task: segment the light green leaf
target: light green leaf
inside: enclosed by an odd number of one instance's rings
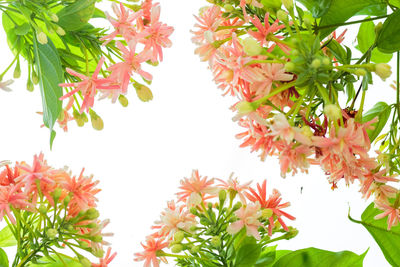
[[[334,25],[342,23],[346,21],[355,15],[360,11],[368,7],[385,3],[383,0],[336,0],[331,3],[330,7],[324,16],[321,18],[319,26],[325,26]],[[337,26],[332,26],[332,27],[321,29],[320,33],[321,35],[321,40],[327,36],[337,28]]]
[[[0,248],[0,267],[8,267],[9,265],[9,261],[7,255],[4,250]]]
[[[398,9],[387,18],[384,23],[377,40],[377,46],[382,52],[389,53],[393,53],[400,50],[400,9]]]
[[[326,14],[330,7],[332,2],[332,0],[299,0],[300,3],[304,4],[307,8],[312,14],[314,18],[320,18]]]
[[[288,253],[279,259],[273,266],[274,267],[318,267],[334,266],[347,267],[362,267],[365,254],[359,255],[349,251],[333,252],[319,249],[315,248],[307,248]]]
[[[245,267],[252,266],[255,264],[259,257],[261,252],[261,248],[259,244],[246,244],[242,246],[241,245],[236,255],[235,262],[235,267]]]
[[[74,31],[78,30],[84,26],[92,17],[95,11],[95,0],[78,0],[72,4],[65,7],[57,13],[59,20],[58,24],[65,30],[70,31]]]
[[[17,245],[17,241],[16,241],[14,236],[9,227],[10,226],[5,226],[0,232],[0,247],[8,247]]]
[[[34,41],[35,61],[38,73],[40,89],[42,98],[43,114],[43,118],[44,124],[50,129],[51,133],[54,125],[62,109],[62,103],[59,99],[62,95],[62,88],[58,85],[64,81],[63,72],[60,59],[57,51],[50,39],[49,39],[47,44],[43,45],[39,43],[35,38]],[[51,137],[51,142],[55,138]]]
[[[60,256],[59,257],[53,253],[51,256],[52,259],[51,259],[47,257],[43,257],[39,260],[41,264],[35,264],[31,263],[30,262],[29,267],[67,267],[65,266],[72,267],[83,267],[83,265],[76,259],[71,258],[66,256],[62,254],[57,254]]]
[[[14,32],[17,35],[24,35],[28,33],[31,29],[31,26],[27,23],[23,23],[22,25],[15,27]]]
[[[376,117],[379,118],[377,122],[371,125],[375,128],[371,130],[367,130],[370,140],[372,143],[375,139],[383,129],[390,116],[391,112],[391,107],[387,104],[384,102],[378,102],[369,110],[365,113],[363,115],[362,119],[363,123],[369,122],[370,121]]]
[[[381,249],[387,261],[393,266],[400,266],[400,245],[400,225],[395,226],[390,229],[392,230],[387,230],[387,224],[386,219],[375,220],[374,217],[383,212],[373,207],[375,203],[371,203],[366,209],[363,213],[361,217],[361,221],[357,221],[349,217],[351,221],[358,223],[363,225],[373,237]]]

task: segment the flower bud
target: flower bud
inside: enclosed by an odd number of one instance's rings
[[[85,213],[86,218],[89,220],[93,220],[98,218],[99,217],[99,213],[95,208],[92,208],[88,209]]]
[[[14,68],[13,78],[18,79],[16,78],[20,78],[21,74],[21,72],[20,63],[18,59],[17,62],[15,69]]]
[[[211,245],[217,248],[221,245],[221,238],[218,236],[213,236],[210,241]]]
[[[362,68],[359,68],[355,70],[354,73],[355,74],[358,76],[363,76],[367,75],[367,71],[366,70]]]
[[[52,21],[57,22],[59,21],[59,19],[57,15],[53,13],[53,15],[52,13],[50,17]]]
[[[41,204],[38,209],[39,212],[43,214],[46,214],[47,213],[47,209],[45,205]]]
[[[101,235],[95,235],[97,236],[93,236],[91,239],[92,241],[98,243],[102,242],[103,238]]]
[[[89,248],[89,244],[87,242],[83,241],[78,241],[80,247],[84,249],[85,249]]]
[[[37,35],[37,39],[39,43],[44,45],[48,43],[47,35],[43,32],[39,32]]]
[[[376,36],[380,36],[379,35],[382,29],[383,25],[382,21],[381,23],[380,21],[375,27],[374,29]]]
[[[198,229],[197,226],[193,225],[194,226],[191,226],[189,230],[191,231],[189,232],[194,232]]]
[[[321,65],[322,63],[320,59],[317,58],[313,60],[311,64],[311,67],[315,69],[318,69]]]
[[[176,244],[171,247],[171,252],[174,253],[179,253],[183,250],[183,246],[180,244]]]
[[[278,10],[277,14],[277,18],[282,22],[286,24],[288,23],[289,19],[287,12],[284,12],[286,11],[279,9],[281,10]]]
[[[242,207],[242,203],[241,202],[237,202],[232,208],[232,211],[235,211],[241,208]]]
[[[341,118],[342,117],[342,113],[340,108],[337,105],[333,104],[329,104],[324,107],[324,112],[327,117],[331,120],[337,120]]]
[[[296,65],[292,62],[287,62],[285,65],[285,71],[290,72],[291,72],[295,71],[296,67]]]
[[[64,36],[66,34],[65,30],[61,27],[58,26],[56,30],[56,33],[61,36]]]
[[[193,246],[190,250],[191,253],[194,254],[195,254],[200,252],[200,246]]]
[[[294,6],[293,0],[282,0],[282,2],[286,9],[289,11],[293,10]]]
[[[238,113],[242,114],[246,114],[255,111],[257,109],[251,102],[243,101],[240,102],[235,105],[237,106],[235,106],[238,111]]]
[[[123,95],[119,95],[118,100],[119,102],[123,107],[127,107],[129,103],[128,99]]]
[[[90,118],[91,116],[91,121],[92,127],[96,130],[102,130],[104,127],[104,123],[100,116],[98,116],[91,108],[89,111]]]
[[[31,92],[35,91],[34,90],[34,86],[30,78],[28,78],[27,85],[27,90]]]
[[[81,263],[83,267],[90,267],[92,266],[91,262],[85,257],[81,256],[79,258],[79,262]]]
[[[391,68],[391,66],[385,63],[379,63],[375,65],[375,73],[384,81],[389,77],[390,77],[392,73]]]
[[[177,231],[174,235],[174,242],[178,243],[182,242],[183,238],[184,240],[185,233],[182,231]]]
[[[234,7],[230,4],[226,4],[225,3],[224,8],[227,12],[231,12],[234,11]]]
[[[256,56],[261,54],[262,50],[262,48],[258,41],[251,37],[248,37],[243,40],[243,48],[245,53],[250,56]]]
[[[191,207],[190,209],[190,213],[194,215],[198,215],[198,212],[196,208],[195,207]]]
[[[58,187],[58,188],[55,189],[52,194],[53,196],[54,201],[57,202],[59,198],[60,198],[62,193],[62,189]]]
[[[139,99],[144,102],[147,102],[153,99],[153,95],[149,87],[146,86],[141,84],[136,84],[138,85],[135,85],[136,92]]]
[[[331,65],[331,60],[327,57],[323,57],[322,62],[322,64],[327,66]]]
[[[227,194],[225,190],[220,190],[219,195],[219,200],[221,204],[222,205],[223,205],[226,199],[227,195]]]
[[[270,218],[273,214],[273,213],[272,209],[266,208],[268,209],[263,209],[262,212],[262,217],[268,219],[266,218]]]
[[[288,228],[288,232],[285,235],[285,239],[289,240],[290,239],[295,237],[295,235],[296,237],[299,231],[295,228],[289,226]]]
[[[31,76],[33,84],[37,85],[39,82],[39,78],[37,74],[33,69],[32,71],[32,75],[31,73],[32,78]]]
[[[57,229],[55,229],[51,228],[47,230],[46,234],[49,239],[54,239],[56,238],[58,233]]]

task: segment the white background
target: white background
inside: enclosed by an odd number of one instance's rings
[[[294,240],[279,242],[279,249],[295,249],[314,247],[335,251],[350,250],[360,254],[370,248],[365,260],[365,266],[388,266],[383,255],[371,236],[362,226],[350,222],[347,217],[349,207],[354,218],[358,219],[369,203],[361,199],[357,185],[347,187],[341,183],[337,191],[332,191],[322,171],[318,168],[311,168],[309,175],[298,175],[284,179],[280,178],[278,162],[270,157],[266,162],[260,162],[256,154],[250,154],[248,149],[239,149],[240,141],[233,136],[242,131],[231,119],[234,115],[228,109],[235,99],[221,96],[222,92],[217,90],[206,64],[201,62],[193,52],[195,47],[191,42],[190,30],[195,22],[192,14],[196,14],[205,1],[195,1],[161,0],[162,10],[162,20],[175,28],[172,40],[174,44],[172,48],[165,50],[165,59],[157,68],[143,66],[154,75],[153,90],[154,100],[148,103],[139,102],[133,89],[128,96],[131,104],[126,109],[117,104],[113,105],[107,100],[96,102],[95,109],[105,122],[105,129],[99,132],[92,129],[89,122],[84,128],[78,128],[73,121],[67,134],[58,128],[53,150],[49,150],[49,134],[47,129],[41,127],[41,116],[35,113],[41,110],[41,100],[38,86],[32,94],[25,89],[26,68],[23,77],[13,84],[11,93],[0,91],[0,159],[32,161],[33,155],[42,151],[51,165],[58,167],[69,166],[78,175],[82,167],[101,181],[102,192],[98,194],[100,211],[103,218],[111,218],[111,223],[108,229],[116,234],[110,240],[113,244],[113,250],[119,253],[112,266],[141,266],[133,260],[133,253],[141,250],[140,242],[151,232],[150,227],[166,204],[167,200],[173,199],[181,178],[190,176],[192,169],[199,169],[200,174],[225,179],[233,172],[244,182],[250,180],[261,182],[266,178],[269,192],[276,187],[282,194],[284,201],[290,201],[293,205],[287,210],[298,219],[289,224],[299,229],[299,234]],[[1,72],[13,59],[5,40],[5,33],[1,32]],[[370,91],[380,99],[384,94],[388,99],[394,96],[394,92],[387,84],[380,83]],[[346,41],[351,42],[355,35],[350,32]],[[12,72],[5,79],[12,77]]]

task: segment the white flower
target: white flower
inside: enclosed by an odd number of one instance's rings
[[[13,91],[7,86],[11,85],[14,81],[12,80],[6,80],[8,81],[0,82],[0,89],[4,90],[4,91],[8,92]]]

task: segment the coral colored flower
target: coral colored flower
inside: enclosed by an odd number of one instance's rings
[[[288,145],[283,145],[284,149],[279,153],[279,157],[281,172],[281,177],[286,177],[286,173],[292,171],[292,175],[296,174],[298,169],[302,172],[308,173],[309,163],[308,157],[313,154],[312,148],[310,146],[302,145],[299,146],[292,144]]]
[[[102,190],[95,188],[100,181],[92,181],[93,177],[92,176],[88,177],[83,175],[84,169],[83,169],[80,174],[78,178],[75,176],[71,177],[70,175],[65,174],[65,179],[60,186],[72,194],[72,196],[68,206],[69,208],[68,215],[72,217],[78,214],[82,210],[86,210],[92,207],[95,207],[97,199],[95,195]]]
[[[108,267],[108,264],[116,257],[117,253],[115,251],[112,255],[111,253],[111,249],[110,246],[107,250],[106,254],[101,260],[100,258],[100,262],[97,264],[92,263],[92,267]]]
[[[199,195],[204,200],[208,198],[216,196],[218,188],[212,185],[214,184],[214,179],[208,180],[208,177],[206,176],[202,178],[199,174],[198,170],[193,170],[191,178],[185,178],[179,182],[182,184],[179,188],[183,191],[177,193],[178,198],[179,197],[178,201],[185,201],[189,199],[195,195]],[[206,194],[209,194],[209,196],[205,197]],[[201,198],[200,201],[201,203]]]
[[[196,219],[195,221],[195,216],[190,213],[184,206],[176,206],[175,201],[171,201],[167,203],[167,208],[161,213],[160,220],[155,222],[155,224],[151,229],[158,229],[158,230],[155,236],[160,237],[164,237],[169,241],[177,231],[182,230],[189,232],[191,227],[197,224]]]
[[[2,186],[6,186],[12,184],[16,184],[15,179],[20,176],[20,172],[18,167],[14,167],[14,170],[8,166],[8,162],[6,162],[6,169],[1,172],[0,173],[0,185]]]
[[[249,0],[251,1],[245,0],[240,0],[240,6],[242,9],[244,17],[245,20],[247,21],[249,17],[246,11],[246,4],[247,4],[251,5],[255,7],[261,8],[264,6],[256,0]]]
[[[291,81],[293,78],[293,74],[289,74],[285,72],[284,66],[283,64],[275,63],[267,63],[265,64],[261,64],[261,71],[262,71],[265,78],[263,81],[252,83],[250,89],[258,96],[262,96],[267,95],[270,93],[272,86],[273,82],[280,81],[282,82],[287,81]]]
[[[248,236],[252,236],[256,239],[260,241],[261,237],[258,231],[258,227],[263,227],[263,224],[258,220],[262,215],[261,211],[261,207],[259,203],[251,203],[243,207],[241,207],[235,214],[239,220],[229,225],[227,229],[227,232],[233,235],[239,232],[242,228],[246,227],[246,233]]]
[[[290,206],[290,203],[288,202],[281,204],[280,203],[282,200],[280,193],[274,188],[272,195],[271,194],[267,200],[266,187],[266,179],[260,187],[260,184],[257,184],[257,188],[258,192],[251,188],[249,189],[250,193],[246,193],[247,198],[251,201],[259,203],[263,209],[271,209],[274,215],[277,216],[278,220],[286,232],[288,229],[281,217],[283,216],[291,220],[295,220],[295,217],[281,210]],[[272,215],[269,219],[270,224],[269,225],[268,233],[271,237],[272,233],[272,228],[274,225],[274,219]]]
[[[0,80],[0,89],[4,90],[4,91],[8,92],[12,91],[8,86],[12,84],[15,81],[11,80],[9,80],[2,82]]]
[[[139,42],[145,44],[144,51],[148,51],[148,50],[152,51],[150,59],[153,62],[162,61],[163,57],[162,48],[167,48],[172,46],[172,42],[169,40],[169,36],[173,33],[174,29],[171,27],[159,21],[160,15],[160,7],[161,6],[157,5],[151,8],[151,16],[149,24],[144,26],[144,30],[140,33],[139,33],[137,37]]]
[[[151,10],[153,6],[152,0],[144,0],[144,1],[141,6],[141,8],[143,12],[143,18],[148,21],[152,20],[151,19]],[[157,5],[160,3],[156,3],[153,5]]]
[[[371,171],[368,171],[368,172],[364,174],[362,179],[360,179],[361,184],[361,188],[360,191],[363,195],[366,198],[370,198],[369,197],[374,189],[374,187],[372,187],[372,183],[373,184],[379,183],[384,184],[388,182],[398,182],[399,180],[393,176],[386,176],[387,171],[388,170],[384,169],[380,171],[375,173]]]
[[[399,208],[394,207],[390,204],[375,202],[375,207],[383,211],[385,211],[384,212],[375,216],[374,219],[378,220],[383,218],[388,217],[387,221],[388,227],[387,229],[390,230],[392,226],[396,226],[399,222],[400,218],[400,212]]]
[[[158,252],[167,247],[168,247],[168,243],[162,238],[156,239],[153,237],[149,236],[146,241],[146,245],[142,243],[142,247],[144,248],[144,251],[139,253],[135,253],[136,258],[133,260],[138,261],[145,261],[144,263],[144,267],[159,267],[159,263],[161,259],[164,263],[168,263],[165,257],[161,257],[157,256],[157,252]]]
[[[60,100],[64,100],[64,99],[68,98],[78,92],[81,92],[82,96],[84,97],[82,105],[80,110],[81,114],[84,110],[88,111],[90,107],[93,107],[94,102],[94,98],[96,95],[98,89],[107,90],[114,90],[119,89],[119,86],[114,84],[114,80],[107,78],[98,78],[99,73],[106,58],[102,57],[99,62],[94,72],[90,78],[86,76],[68,68],[66,70],[69,74],[81,79],[81,81],[76,83],[63,83],[58,86],[65,87],[76,87],[74,89],[60,98]]]
[[[63,117],[62,118],[58,118],[57,121],[60,127],[66,132],[68,131],[68,122],[74,120],[73,116],[70,115],[68,111],[72,108],[74,101],[74,99],[72,95],[69,99],[69,100],[66,107],[61,111],[63,113]]]
[[[205,10],[199,17],[195,16],[195,17],[198,22],[193,26],[199,28],[197,31],[190,31],[195,35],[192,39],[192,41],[196,44],[202,44],[205,40],[205,34],[206,32],[215,33],[217,29],[221,24],[224,21],[221,16],[222,14],[220,7],[213,5]]]
[[[115,29],[112,33],[108,35],[101,38],[100,40],[105,40],[104,45],[108,44],[111,41],[117,36],[120,35],[128,42],[134,38],[136,34],[135,28],[133,22],[139,17],[143,15],[143,13],[141,10],[137,12],[130,14],[130,10],[125,8],[122,2],[120,2],[119,6],[115,3],[112,4],[112,8],[114,12],[117,15],[117,19],[112,18],[106,11],[107,18]]]
[[[27,195],[20,190],[22,183],[15,185],[4,186],[0,186],[0,221],[6,214],[13,224],[17,223],[15,219],[11,212],[11,207],[18,209],[23,209],[32,208],[33,204],[28,201]]]
[[[112,72],[110,78],[117,81],[120,85],[120,89],[123,94],[127,93],[127,89],[130,82],[131,77],[133,73],[137,73],[150,82],[152,80],[152,76],[150,73],[146,72],[141,69],[141,64],[146,61],[150,58],[149,51],[143,51],[137,54],[136,55],[136,51],[137,41],[133,40],[129,42],[128,47],[125,47],[122,43],[118,42],[116,44],[123,54],[124,61],[114,64],[107,69]]]
[[[43,153],[40,153],[39,156],[35,155],[32,166],[25,163],[21,163],[16,165],[20,170],[21,175],[15,179],[16,182],[25,184],[25,192],[29,192],[37,187],[35,185],[36,180],[40,180],[40,183],[54,184],[54,180],[50,178],[51,172],[51,167],[49,167],[44,159]]]
[[[227,181],[225,181],[221,179],[216,179],[222,183],[217,186],[219,187],[226,190],[230,193],[231,192],[238,195],[242,203],[242,204],[246,204],[246,199],[244,193],[245,191],[249,189],[249,184],[250,186],[251,182],[247,182],[247,183],[241,185],[239,182],[237,177],[235,178],[231,178],[233,177],[233,173],[232,173]]]
[[[264,21],[264,26],[256,15],[254,18],[250,18],[251,21],[258,30],[257,32],[250,30],[248,31],[249,35],[253,36],[255,39],[259,41],[262,46],[267,45],[269,42],[268,37],[278,31],[286,27],[285,25],[278,25],[279,21],[277,18],[274,23],[271,25],[269,23],[269,13],[266,13]],[[276,42],[276,46],[277,44],[282,50],[283,51],[288,54],[290,50],[287,46],[279,42]],[[271,51],[275,47],[275,43],[274,45],[270,46],[268,50]],[[280,36],[275,36],[276,38],[280,39],[284,38]]]

